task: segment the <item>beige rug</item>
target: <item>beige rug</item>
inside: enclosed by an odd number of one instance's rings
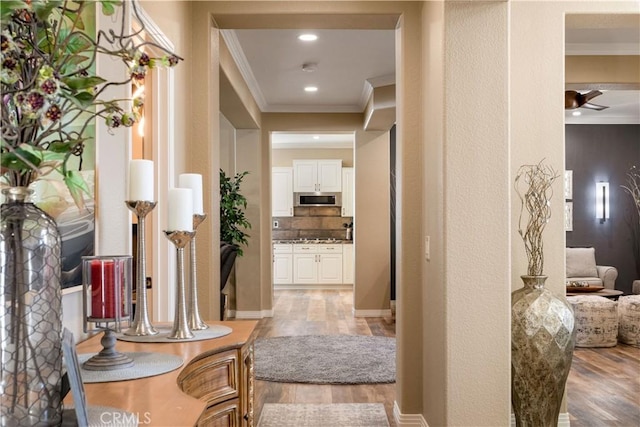
[[[257,427],[390,427],[385,410],[384,405],[380,403],[367,403],[363,404],[264,404]]]

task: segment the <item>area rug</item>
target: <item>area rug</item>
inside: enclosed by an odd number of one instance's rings
[[[340,384],[393,383],[395,379],[395,353],[396,349],[395,338],[373,336],[341,335],[307,335],[264,338],[255,341],[255,374],[257,379],[278,382],[297,383]]]
[[[389,427],[384,405],[380,403],[368,403],[364,404],[264,404],[258,425],[258,427],[384,427]]]

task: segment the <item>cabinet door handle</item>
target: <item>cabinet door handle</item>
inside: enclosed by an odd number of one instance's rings
[[[290,215],[294,216],[293,215],[293,208],[290,208]]]
[[[249,418],[248,413],[245,413],[243,417],[245,419],[243,420],[248,420]]]

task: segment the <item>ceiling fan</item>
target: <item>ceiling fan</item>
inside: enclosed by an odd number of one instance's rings
[[[567,90],[565,93],[565,109],[570,110],[580,108],[586,108],[601,111],[609,107],[591,103],[590,100],[602,94],[602,92],[595,90],[591,90],[584,94],[577,91],[571,90]]]

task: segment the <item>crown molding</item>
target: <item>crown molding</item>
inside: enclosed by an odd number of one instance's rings
[[[640,55],[640,46],[636,43],[566,43],[565,51],[565,55],[573,55],[577,56],[588,55]]]
[[[364,111],[366,107],[368,102],[372,95],[375,88],[380,87],[391,85],[395,84],[395,74],[391,74],[387,75],[381,76],[366,79],[363,86],[363,90],[359,99],[358,105],[360,106],[361,111]]]
[[[268,105],[264,96],[253,73],[234,30],[219,30],[237,66],[257,104],[261,111],[268,111]]]

